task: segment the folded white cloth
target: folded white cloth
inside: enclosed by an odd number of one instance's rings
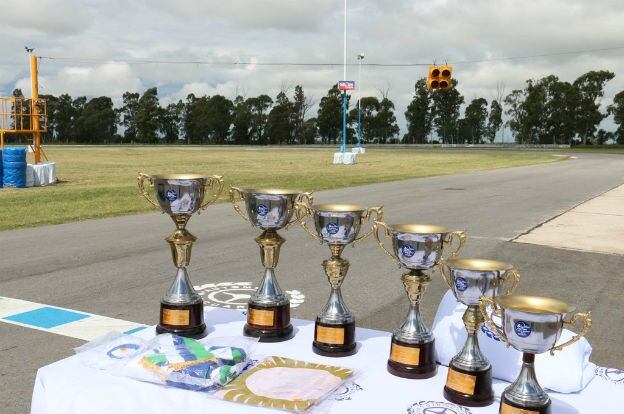
[[[535,366],[537,378],[541,386],[556,392],[567,393],[578,392],[585,388],[594,377],[595,365],[588,361],[592,351],[591,345],[584,337],[577,342],[559,351],[552,357],[549,352],[536,355]],[[460,351],[466,339],[467,335],[462,318],[466,306],[456,301],[453,294],[449,289],[443,298],[438,308],[432,329],[436,339],[436,348],[439,362],[447,367],[452,358]],[[478,335],[479,343],[481,349],[492,365],[492,377],[511,382],[515,380],[520,370],[522,363],[522,353],[509,346],[484,324]],[[565,328],[558,343],[562,343],[570,339],[575,334]]]

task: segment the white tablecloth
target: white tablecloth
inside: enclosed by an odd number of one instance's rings
[[[278,343],[261,343],[256,351],[265,355],[277,355],[303,360],[350,367],[360,371],[354,381],[336,391],[329,412],[345,414],[350,413],[443,414],[498,414],[500,394],[508,384],[494,379],[494,388],[497,399],[491,406],[483,408],[467,408],[448,403],[442,393],[448,368],[440,366],[436,377],[425,380],[412,380],[395,377],[386,371],[386,363],[389,352],[390,333],[358,328],[357,337],[359,350],[356,355],[344,358],[321,357],[313,353],[311,348],[314,326],[313,321],[295,320],[296,336],[289,341]],[[119,377],[87,367],[81,363],[79,354],[38,369],[33,393],[31,413],[36,414],[157,413],[214,414],[274,413],[278,411],[217,400],[203,393],[170,388]],[[621,371],[598,368],[596,377],[583,392],[575,394],[559,394],[551,392],[553,414],[619,414],[624,412],[624,379]],[[238,311],[206,307],[205,319],[210,328],[210,337],[241,335],[246,316]],[[154,337],[154,328],[149,328],[137,334],[145,338]]]

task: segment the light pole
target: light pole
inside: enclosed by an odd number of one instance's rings
[[[347,0],[344,0],[344,25],[343,48],[343,80],[347,81],[346,76],[346,67],[347,45]],[[346,152],[347,136],[347,94],[346,89],[343,92],[343,142],[340,148],[340,152],[344,153]]]
[[[357,148],[361,148],[361,138],[362,130],[361,111],[361,68],[362,62],[365,56],[364,53],[360,53],[357,55],[358,65],[358,81],[357,85],[358,91],[358,119],[357,142]]]

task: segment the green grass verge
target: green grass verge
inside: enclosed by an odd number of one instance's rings
[[[284,187],[310,191],[462,172],[553,162],[562,159],[546,153],[526,151],[503,151],[374,149],[359,157],[359,164],[348,166],[332,164],[334,149],[307,149],[182,147],[47,147],[46,152],[49,159],[56,161],[58,176],[63,182],[52,187],[0,190],[0,230],[37,226],[150,211],[150,205],[139,195],[136,182],[137,172],[157,173],[175,172],[179,173],[188,172],[223,175],[228,189],[232,185],[243,187]]]

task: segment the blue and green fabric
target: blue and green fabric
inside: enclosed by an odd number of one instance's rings
[[[206,390],[210,391],[219,388],[228,383],[242,372],[248,363],[245,351],[241,348],[225,346],[207,346],[196,340],[173,335],[163,337],[159,347],[152,349],[153,353],[142,357],[141,365],[145,368],[158,374],[166,384],[175,387],[196,390]]]

